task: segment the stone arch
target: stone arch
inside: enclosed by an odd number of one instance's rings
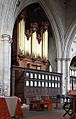
[[[67,58],[70,58],[70,51],[69,53],[71,45],[73,41],[76,31],[76,17],[70,26],[65,37],[65,42],[66,40],[65,44],[66,42],[65,47],[65,52],[64,56]]]
[[[74,20],[73,24],[71,24],[69,31],[68,33],[67,31],[67,36],[68,36],[66,40],[65,54],[65,56],[68,60],[69,59],[68,67],[67,65],[66,68],[67,66],[69,70],[70,64],[74,56],[76,56],[76,55],[75,51],[72,55],[71,57],[70,54],[70,49],[75,35],[76,31],[76,24]]]
[[[75,35],[76,31],[76,19],[74,19],[74,20],[70,26],[65,36],[65,43],[64,56],[67,62],[66,63],[66,76],[68,80],[67,86],[68,85],[67,89],[70,90],[70,82],[69,84],[70,80],[70,64],[72,60],[72,59],[75,55],[75,52],[72,56],[71,58],[70,55],[70,49]]]
[[[72,55],[71,60],[76,56],[76,52]]]
[[[72,61],[75,56],[76,58],[76,51],[72,56],[70,62],[71,64],[71,60]]]
[[[44,11],[51,25],[54,35],[56,44],[57,54],[57,58],[60,57],[61,59],[62,55],[62,51],[61,44],[60,38],[61,40],[60,36],[56,23],[52,14],[48,8],[43,0],[41,1],[34,0],[32,1],[27,0],[29,1],[24,1],[20,4],[19,8],[16,13],[15,16],[15,20],[13,25],[14,25],[17,18],[19,14],[22,10],[23,9],[27,6],[33,3],[39,3],[42,8]]]

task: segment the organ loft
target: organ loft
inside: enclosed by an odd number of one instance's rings
[[[16,57],[15,56],[15,60],[13,55],[13,58],[14,62],[16,61],[19,67],[28,68],[30,68],[40,70],[47,70],[48,72],[49,68],[48,53],[48,33],[49,23],[44,21],[39,22],[36,20],[32,21],[28,20],[28,13],[26,11],[22,11],[18,18],[16,22],[16,23],[15,27],[16,26],[15,30],[16,29],[13,36],[16,41],[17,41],[16,44],[14,40],[14,43],[15,45],[13,45],[13,51]],[[15,47],[16,45],[16,48]],[[16,53],[15,51],[16,50]]]

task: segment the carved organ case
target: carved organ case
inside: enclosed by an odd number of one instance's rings
[[[28,20],[27,22],[27,17],[28,13],[26,16],[25,12],[22,12],[20,15],[20,16],[17,22],[17,62],[18,62],[20,67],[30,68],[34,69],[43,70],[47,70],[48,58],[48,23],[46,22],[39,23],[35,22],[31,22],[28,26],[27,28]]]

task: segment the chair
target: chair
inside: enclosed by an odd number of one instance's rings
[[[73,105],[72,101],[68,102],[65,102],[63,106],[63,108],[65,111],[65,112],[63,116],[63,117],[68,114],[70,116],[74,115],[73,114]]]

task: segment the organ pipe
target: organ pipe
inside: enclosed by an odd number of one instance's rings
[[[37,37],[36,30],[33,34],[32,32],[32,56],[33,54],[36,58],[37,54],[37,45],[38,47],[37,43],[38,45],[37,41],[36,37],[37,39],[36,35]]]
[[[28,34],[28,38],[26,33],[25,35],[25,22],[23,18],[18,24],[18,40],[19,38],[18,43],[18,48],[19,46],[18,50],[19,49],[21,54],[24,55],[28,54],[31,55],[31,54],[35,56],[36,58],[38,56],[48,59],[48,31],[47,26],[45,23],[42,28],[43,28],[43,32],[41,34],[42,39],[41,37],[41,39],[37,39],[37,34],[38,24],[35,23],[31,25],[31,30],[32,28],[31,36],[29,32]],[[39,40],[41,41],[38,41]]]

